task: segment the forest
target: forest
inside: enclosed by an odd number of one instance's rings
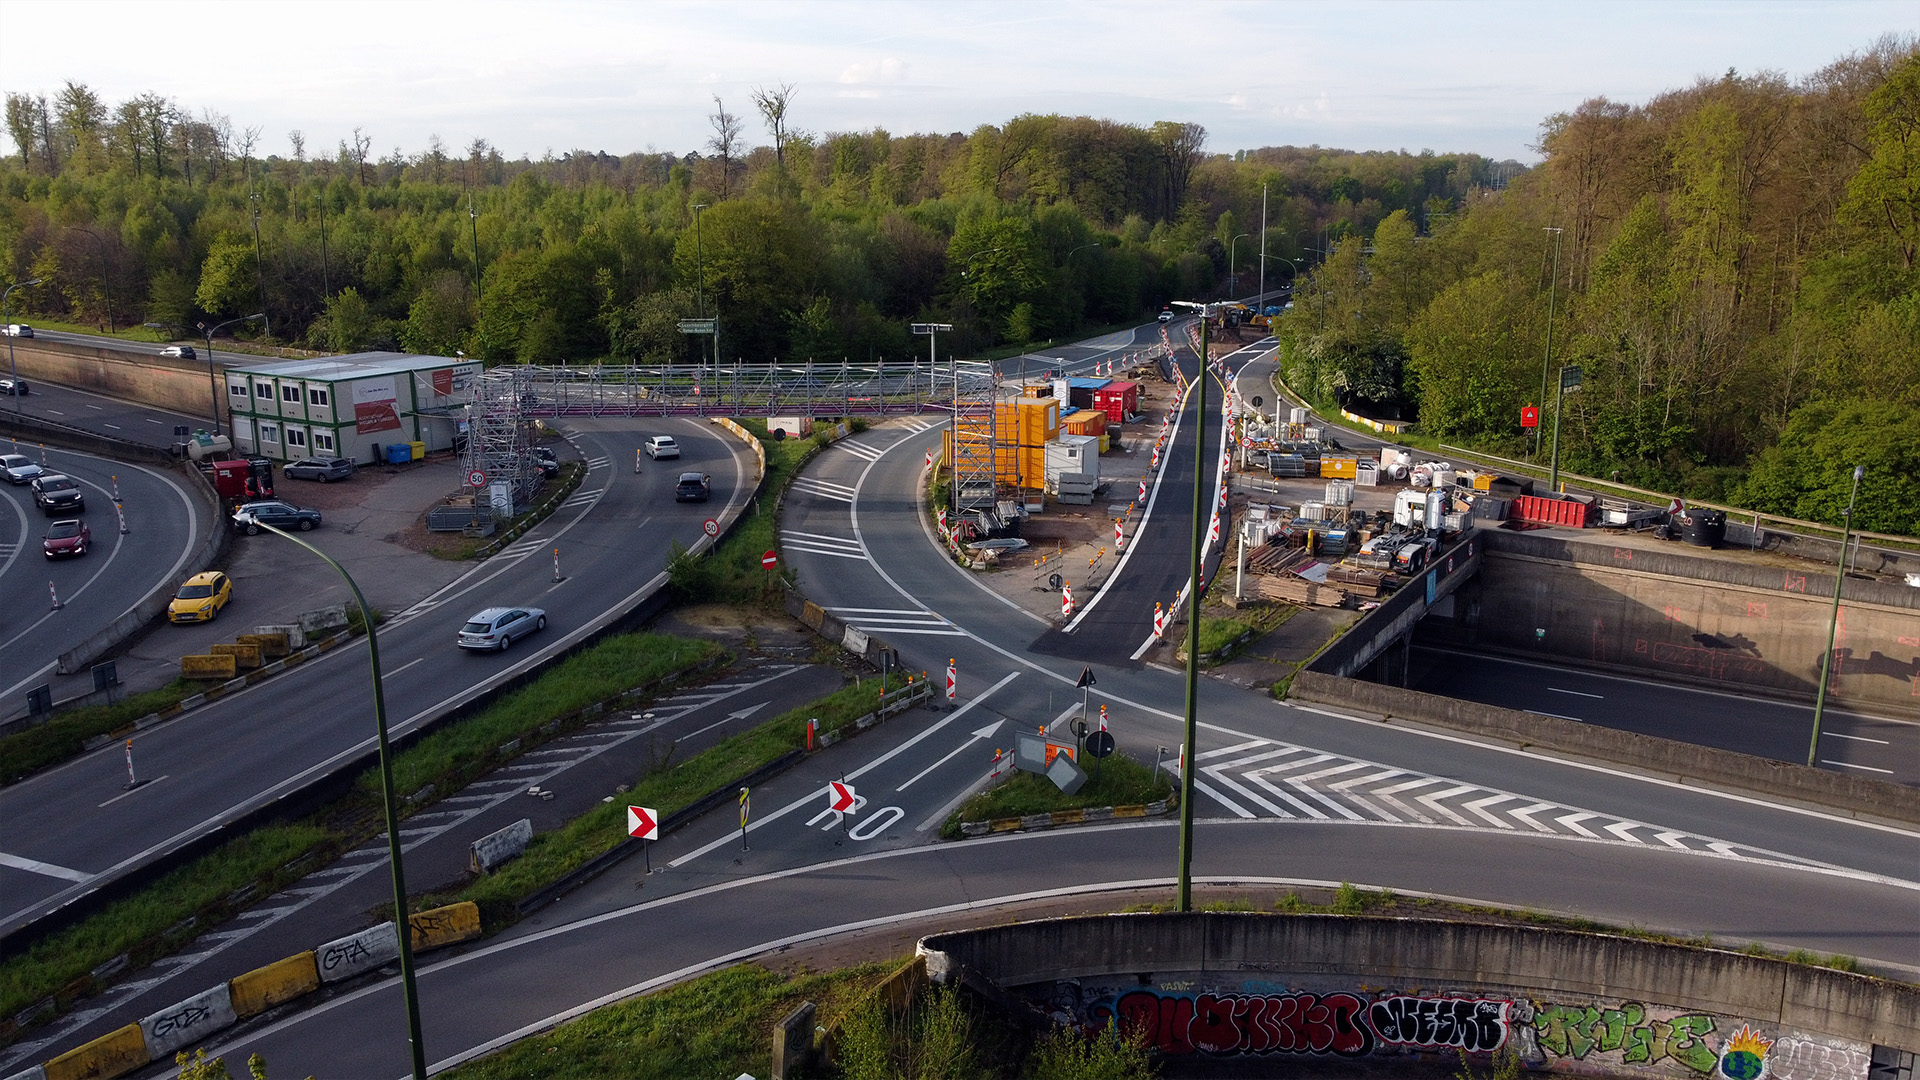
[[[710,140],[685,154],[575,152],[509,161],[482,137],[456,152],[435,136],[424,152],[377,154],[365,128],[327,150],[297,131],[274,137],[153,93],[109,104],[83,84],[5,95],[11,151],[0,165],[0,249],[6,285],[38,276],[48,284],[13,293],[15,313],[113,329],[152,323],[185,340],[195,324],[266,311],[267,321],[233,328],[277,345],[331,352],[394,348],[505,363],[692,360],[702,344],[677,332],[680,318],[716,315],[729,362],[895,358],[915,349],[908,322],[952,322],[957,353],[1033,345],[1147,318],[1169,300],[1251,295],[1264,239],[1268,289],[1298,282],[1293,308],[1274,324],[1288,380],[1317,402],[1418,418],[1418,430],[1448,443],[1523,457],[1534,449],[1519,424],[1521,406],[1545,401],[1551,367],[1581,369],[1561,416],[1564,469],[1836,524],[1849,496],[1851,464],[1865,464],[1856,527],[1920,533],[1920,393],[1920,54],[1913,39],[1884,39],[1805,78],[1732,71],[1635,105],[1598,98],[1542,122],[1536,166],[1439,151],[1362,152],[1291,146],[1211,153],[1201,126],[1031,114],[953,134],[813,133],[800,127],[806,98],[791,85],[757,89],[744,107],[713,99]]]

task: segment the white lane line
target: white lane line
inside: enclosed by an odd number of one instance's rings
[[[789,550],[824,556],[863,561],[870,561],[866,556],[854,551],[840,550],[809,545],[792,541],[787,541],[782,545]]]
[[[148,781],[135,788],[125,791],[121,794],[115,796],[97,805],[100,807],[104,807],[140,792],[154,784],[167,779],[171,774],[163,774]]]
[[[1561,719],[1579,723],[1586,723],[1581,718],[1530,709],[1522,710],[1533,715],[1538,715]]]
[[[1821,764],[1830,765],[1842,768],[1856,769],[1891,775],[1893,770],[1825,759],[1821,759]]]
[[[1831,731],[1824,732],[1825,737],[1838,738],[1854,741],[1866,742],[1881,745],[1891,745],[1888,741],[1852,735]]]
[[[1544,688],[1549,691],[1595,699],[1604,700],[1604,695],[1596,694],[1549,686]]]
[[[896,788],[896,792],[902,791],[938,768],[945,763],[983,739],[991,738],[1006,721],[1002,719],[971,733],[972,737],[925,769]]]
[[[926,608],[904,609],[849,607],[825,607],[827,612],[839,614],[916,615],[933,617],[936,613]]]
[[[954,629],[916,628],[900,626],[875,626],[870,629],[877,631],[883,631],[887,633],[926,636],[952,636],[965,637],[969,636],[964,630]],[[865,629],[860,626],[855,629]]]
[[[23,857],[0,853],[0,866],[16,869],[75,882],[86,882],[92,880],[95,875],[48,863]]]
[[[384,673],[384,677],[392,677],[406,670],[424,662],[427,658],[423,656],[389,671]]]
[[[1256,816],[1224,796],[1204,782],[1195,777],[1193,785],[1196,789],[1217,801],[1239,817],[1245,819],[1252,819]]]
[[[1269,744],[1265,739],[1257,739],[1226,747],[1195,754],[1195,760],[1198,761],[1240,752]]]
[[[833,544],[853,545],[857,542],[853,538],[826,534],[820,534],[796,530],[782,530],[780,535],[784,538],[796,538],[821,541]]]

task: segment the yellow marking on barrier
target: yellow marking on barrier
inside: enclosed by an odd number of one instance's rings
[[[216,656],[233,656],[238,669],[254,669],[263,665],[263,652],[259,645],[248,643],[216,643],[210,647],[210,654]]]
[[[1051,816],[1054,825],[1084,822],[1086,820],[1085,811],[1080,809],[1054,811]]]
[[[412,914],[409,918],[412,947],[419,952],[471,939],[480,935],[481,925],[478,907],[474,902],[462,902]]]
[[[285,632],[246,634],[236,635],[235,642],[243,644],[250,644],[258,646],[264,656],[277,658],[286,655],[290,652],[289,637]]]
[[[127,1074],[148,1064],[151,1059],[140,1026],[135,1022],[76,1048],[46,1062],[43,1067],[47,1080],[107,1080]]]
[[[190,679],[231,679],[237,676],[237,659],[230,655],[191,655],[181,657],[181,676]]]
[[[1113,808],[1113,816],[1117,818],[1125,817],[1129,818],[1146,816],[1146,807],[1142,805],[1133,805],[1129,806],[1117,806]]]
[[[320,986],[314,952],[306,951],[235,977],[228,984],[236,1017],[246,1018],[313,991]]]

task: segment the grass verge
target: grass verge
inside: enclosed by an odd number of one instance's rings
[[[677,545],[669,569],[670,583],[678,595],[689,602],[706,602],[779,607],[785,582],[781,569],[766,569],[761,561],[764,552],[777,549],[777,503],[807,460],[830,444],[821,422],[812,438],[771,439],[763,420],[750,419],[738,421],[758,438],[766,454],[766,472],[759,491],[727,536],[704,556],[696,557]]]
[[[155,690],[131,695],[117,702],[61,711],[46,722],[0,739],[0,782],[13,783],[40,769],[77,756],[89,738],[125,729],[141,717],[178,704],[184,698],[201,692],[204,687],[192,681],[177,678],[165,686]]]
[[[1073,796],[1066,795],[1046,777],[1033,773],[1015,772],[1006,781],[971,798],[943,824],[941,836],[946,839],[959,839],[961,824],[1064,810],[1145,804],[1172,797],[1174,789],[1167,773],[1161,772],[1156,779],[1154,769],[1119,754],[1103,759],[1084,758],[1089,772],[1088,780]]]

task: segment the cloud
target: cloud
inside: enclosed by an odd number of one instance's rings
[[[843,69],[837,81],[843,84],[898,83],[904,74],[906,66],[904,62],[894,57],[889,57],[874,63],[856,63]]]

